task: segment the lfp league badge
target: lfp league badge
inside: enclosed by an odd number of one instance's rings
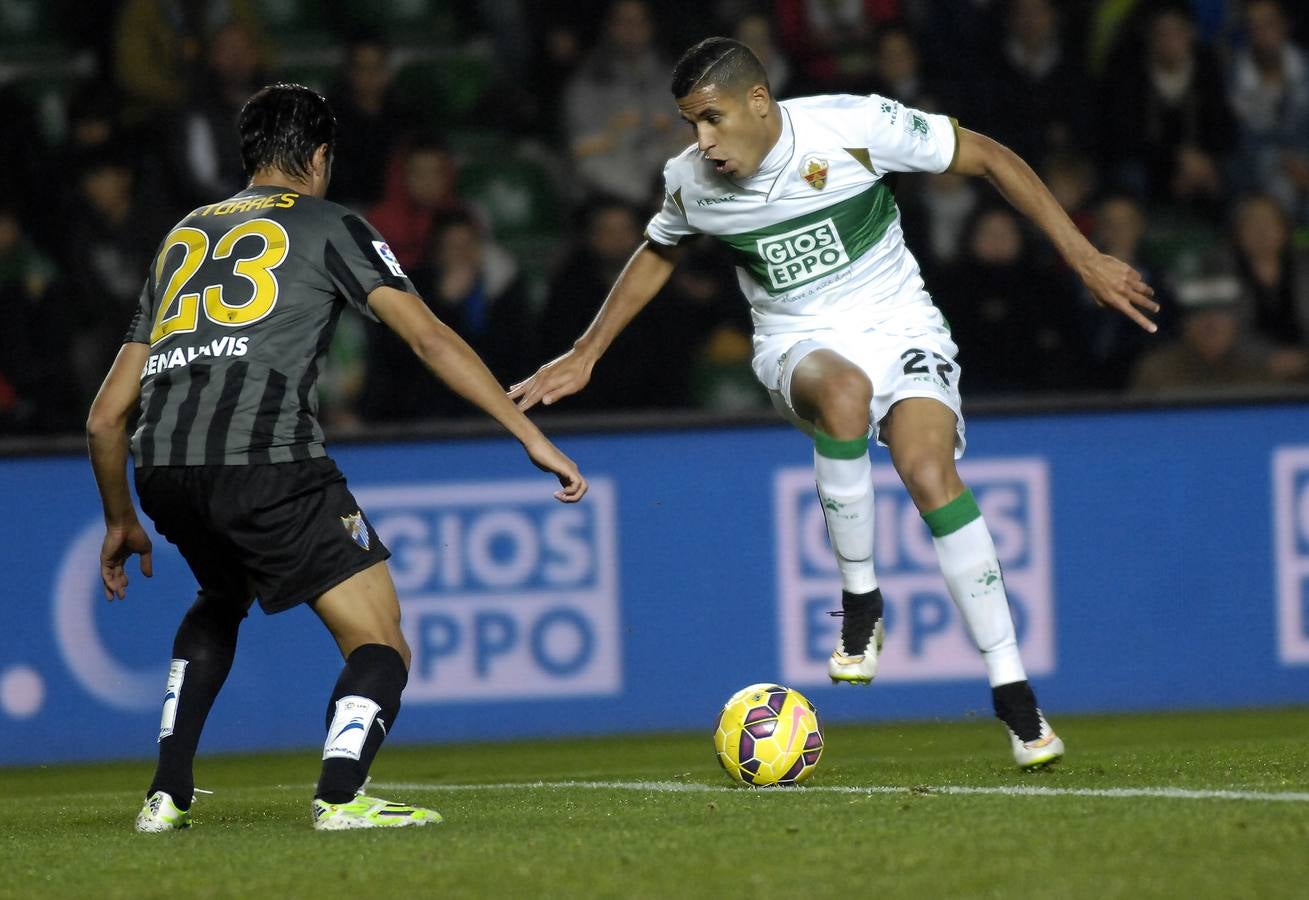
[[[353,541],[362,549],[366,551],[370,548],[370,539],[368,527],[363,518],[361,510],[357,511],[349,515],[340,517],[342,524]]]

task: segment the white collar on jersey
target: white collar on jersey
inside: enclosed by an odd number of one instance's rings
[[[781,111],[782,129],[778,139],[763,159],[758,170],[752,175],[741,180],[729,179],[740,188],[770,195],[794,155],[795,137],[790,114],[785,108],[779,107]]]

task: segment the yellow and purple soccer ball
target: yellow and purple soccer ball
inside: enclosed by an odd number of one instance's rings
[[[820,720],[813,704],[797,691],[777,684],[762,683],[751,685],[735,693],[727,702],[720,713],[714,737],[714,743],[718,761],[733,780],[752,786],[790,785],[801,783],[812,774],[822,754],[823,738]]]

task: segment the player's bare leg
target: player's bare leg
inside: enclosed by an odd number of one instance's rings
[[[996,714],[1009,729],[1014,757],[1019,766],[1030,768],[1054,762],[1065,750],[1038,707],[1021,660],[995,546],[974,497],[959,477],[954,458],[957,420],[953,410],[931,398],[910,398],[896,403],[881,424],[880,434],[890,449],[894,467],[930,529],[947,586],[986,665]]]
[[[842,634],[829,661],[829,675],[834,682],[868,684],[875,677],[883,636],[883,605],[873,563],[873,492],[868,452],[869,412],[873,389],[866,373],[831,349],[817,349],[802,357],[791,377],[791,401],[796,414],[814,425],[814,463],[817,488],[842,581]]]
[[[191,825],[190,808],[194,792],[193,763],[203,726],[232,666],[240,624],[254,599],[253,592],[230,585],[227,590],[214,586],[202,588],[178,627],[174,640],[158,741],[159,749],[157,767],[144,804],[134,824],[137,832],[156,833],[184,829]]]
[[[348,659],[355,650],[367,644],[379,644],[393,649],[400,656],[407,672],[411,653],[400,626],[401,611],[398,598],[387,565],[380,563],[355,574],[320,596],[311,606],[335,639],[344,659]]]
[[[399,710],[402,692],[407,681],[410,651],[400,628],[400,605],[386,563],[379,563],[348,578],[310,604],[335,638],[346,662],[329,702],[322,771],[313,804],[314,824],[319,831],[434,824],[442,820],[435,811],[385,801],[361,794],[372,762]]]

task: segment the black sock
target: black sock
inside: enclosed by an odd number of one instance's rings
[[[829,612],[829,615],[842,617],[841,638],[841,645],[842,652],[852,655],[864,653],[869,637],[873,634],[877,624],[884,616],[884,601],[879,588],[874,588],[871,592],[857,593],[842,589],[842,612]]]
[[[231,668],[241,621],[246,615],[243,604],[201,591],[179,626],[173,645],[173,657],[165,700],[165,712],[160,731],[158,764],[147,797],[159,789],[168,792],[179,809],[189,809],[194,791],[193,761],[206,718]],[[169,703],[174,703],[171,724],[168,719]]]
[[[884,613],[884,600],[879,588],[875,588],[870,592],[860,594],[843,589],[842,594],[843,609],[847,615],[855,614],[869,616],[874,623],[882,618]]]
[[[992,687],[993,706],[996,717],[1002,721],[1024,742],[1040,739],[1041,732],[1036,698],[1028,680],[1024,680]]]
[[[378,644],[366,644],[355,649],[348,658],[336,685],[326,711],[328,733],[321,775],[315,797],[329,803],[345,803],[352,799],[365,782],[371,763],[388,731],[393,728],[408,674],[402,658],[394,648]],[[362,742],[353,730],[363,730]]]

